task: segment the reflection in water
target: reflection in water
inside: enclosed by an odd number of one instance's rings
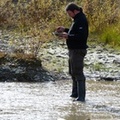
[[[1,95],[0,104],[0,120],[12,120],[98,120],[98,118],[101,120],[118,120],[120,117],[120,92],[119,94],[120,88],[120,83],[119,81],[111,82],[99,81],[95,81],[91,80],[87,81],[87,91],[86,102],[84,103],[77,102],[73,102],[73,99],[69,97],[69,96],[71,92],[71,81],[69,80],[62,80],[60,81],[53,82],[35,83],[0,83],[0,97]]]
[[[84,115],[71,115],[73,114],[70,115],[64,119],[67,120],[90,120],[90,118],[87,119],[86,115],[82,114]]]
[[[69,112],[65,117],[65,120],[90,120],[90,115],[88,111],[84,111],[85,109],[85,105],[82,103],[74,103],[70,105],[69,108],[65,109],[70,111]],[[84,109],[84,110],[83,111],[83,109]]]

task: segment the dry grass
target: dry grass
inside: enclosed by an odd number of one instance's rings
[[[10,28],[14,26],[18,28],[23,35],[24,32],[34,37],[37,36],[39,36],[45,40],[46,40],[49,38],[50,38],[52,31],[59,25],[68,23],[67,22],[67,21],[65,13],[63,9],[64,9],[65,2],[61,2],[58,0],[54,2],[54,0],[31,0],[31,2],[27,3],[26,2],[22,2],[22,0],[16,5],[13,4],[8,0],[8,2],[2,6],[2,11],[0,17],[0,24],[1,26],[6,28]]]
[[[41,42],[39,41],[45,42],[49,40],[53,39],[52,33],[55,29],[57,26],[62,25],[68,27],[71,22],[71,21],[65,12],[65,7],[69,1],[67,0],[29,0],[31,2],[26,2],[27,0],[21,0],[16,4],[11,3],[11,0],[4,0],[4,2],[0,0],[1,5],[0,16],[0,26],[7,29],[10,28],[17,28],[15,29],[16,31],[14,32],[20,32],[22,36],[29,36],[35,38],[34,40],[39,42],[35,42],[37,43]],[[77,1],[79,0],[73,0],[77,3],[81,6],[82,6],[88,18],[90,26],[90,32],[95,33],[99,33],[102,31],[107,27],[117,25],[115,24],[119,22],[120,16],[120,6],[119,8],[120,1],[118,0],[91,0],[83,0]],[[118,41],[120,40],[115,40]]]
[[[0,59],[4,58],[6,55],[6,53],[2,52],[0,52]]]
[[[15,54],[11,54],[10,57],[10,58],[21,59],[19,60],[24,60],[29,61],[27,60],[32,61],[33,61],[37,58],[32,54],[27,54],[17,53],[13,53]]]
[[[120,0],[106,0],[108,1],[104,0],[85,0],[84,6],[84,10],[86,13],[89,20],[90,26],[91,33],[92,32],[98,31],[97,32],[102,30],[106,27],[112,24],[114,24],[119,21],[120,17],[119,14],[120,14],[119,1]]]

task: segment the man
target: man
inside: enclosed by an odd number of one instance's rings
[[[87,52],[87,48],[88,48],[87,44],[88,32],[88,23],[85,15],[82,10],[82,8],[73,3],[67,4],[66,11],[70,17],[74,20],[72,25],[71,25],[70,29],[65,28],[62,26],[58,27],[57,30],[58,34],[60,31],[60,33],[62,32],[64,33],[59,36],[66,39],[66,43],[68,47],[69,53],[69,72],[72,77],[73,82],[72,85],[72,92],[71,97],[76,98],[76,101],[80,101],[84,102],[85,100],[86,90],[86,86],[85,82],[86,80],[83,72],[84,62],[84,58]]]

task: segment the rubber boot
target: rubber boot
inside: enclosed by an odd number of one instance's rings
[[[75,100],[78,101],[85,102],[86,91],[86,87],[84,79],[83,81],[77,81],[77,86],[78,98]]]
[[[73,77],[72,90],[72,95],[71,93],[70,97],[77,98],[78,97],[77,88],[77,82]]]

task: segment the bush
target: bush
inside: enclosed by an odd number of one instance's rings
[[[60,25],[67,26],[71,23],[71,19],[67,19],[70,18],[66,15],[65,10],[66,5],[72,0],[8,0],[4,0],[4,2],[0,1],[1,8],[0,15],[0,26],[3,28],[16,28],[17,31],[21,32],[22,36],[26,35],[30,36],[34,38],[36,37],[38,41],[42,41],[44,42],[53,39],[52,33],[56,27]],[[113,36],[117,36],[116,30],[119,29],[120,24],[118,24],[120,17],[120,13],[119,0],[73,0],[81,6],[83,7],[83,9],[87,16],[89,22],[90,28],[90,32],[93,33],[99,33],[103,32],[102,35],[102,39],[107,42],[108,41],[113,41],[116,45],[118,41],[119,43],[119,37],[114,37],[117,39],[113,39],[112,35]],[[115,32],[112,32],[111,28],[113,27],[114,25]],[[112,34],[108,34],[108,30],[110,33]],[[110,42],[109,42],[107,43],[112,43]]]
[[[105,44],[109,44],[113,46],[120,46],[120,23],[118,24],[109,26],[104,29],[100,36],[100,37],[103,43],[104,42]]]
[[[4,27],[5,28],[10,28],[14,26],[18,28],[21,32],[21,33],[26,32],[32,36],[36,36],[38,35],[45,39],[46,38],[50,37],[52,31],[59,25],[64,24],[62,23],[66,24],[68,20],[67,21],[66,16],[64,11],[64,7],[63,6],[67,3],[57,0],[29,0],[29,3],[28,0],[18,0],[20,1],[16,4],[14,4],[9,0],[2,6],[2,11],[0,17],[0,26]]]
[[[84,5],[84,10],[87,15],[88,19],[89,19],[90,27],[90,31],[93,32],[98,32],[102,30],[107,26],[115,23],[119,21],[120,18],[119,13],[119,3],[118,5],[119,0],[106,0],[108,1],[104,0],[85,0]]]

